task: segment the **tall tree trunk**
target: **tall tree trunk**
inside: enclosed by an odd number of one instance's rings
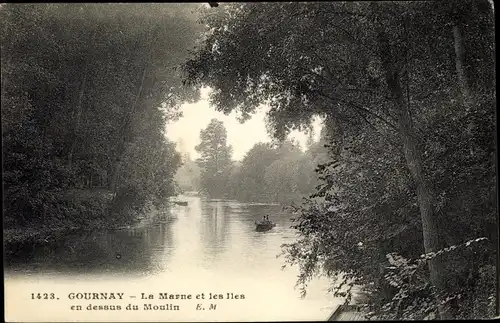
[[[467,112],[469,112],[473,104],[473,102],[468,80],[465,70],[465,47],[463,35],[461,27],[459,22],[456,22],[453,26],[454,43],[455,53],[455,64],[456,70],[460,91],[461,96],[461,100]],[[472,137],[472,130],[474,126],[472,119],[469,119],[467,131],[471,139]],[[469,147],[470,155],[474,155],[474,145],[469,139]]]
[[[83,113],[82,108],[82,104],[83,98],[85,91],[88,74],[88,66],[86,63],[84,67],[85,69],[84,74],[81,82],[78,97],[76,108],[76,118],[74,132],[73,136],[72,141],[68,155],[68,165],[71,169],[73,160],[74,152],[78,139],[78,135],[80,127],[81,119]]]
[[[387,83],[393,96],[393,101],[398,113],[398,126],[402,142],[405,157],[408,168],[416,185],[416,190],[422,224],[424,248],[425,253],[437,252],[440,248],[439,235],[434,205],[434,195],[430,185],[424,174],[421,158],[422,154],[417,145],[418,140],[414,130],[409,109],[404,100],[399,77],[398,72],[389,72],[387,78]],[[446,276],[440,255],[439,256],[428,261],[431,281],[439,294],[445,292],[445,286]],[[445,307],[439,306],[439,313],[442,319],[446,319],[451,318],[451,315]],[[440,298],[436,299],[439,303]]]
[[[400,78],[400,74],[403,67],[401,63],[405,61],[405,59],[392,51],[391,45],[386,31],[384,30],[385,26],[379,25],[377,32],[380,59],[385,72],[385,78],[394,108],[397,114],[398,130],[402,141],[404,154],[407,166],[416,185],[416,192],[422,224],[424,248],[425,253],[437,252],[440,248],[439,235],[434,205],[434,196],[430,184],[426,178],[423,169],[422,154],[418,146],[418,139],[414,129],[411,115],[409,105],[405,103]],[[445,286],[446,276],[441,257],[437,256],[428,261],[431,281],[439,295],[445,292]],[[447,319],[451,317],[450,312],[443,306],[438,305],[439,313],[441,319]],[[438,295],[437,300],[439,305],[441,299]]]
[[[454,46],[455,50],[455,65],[458,81],[463,102],[467,109],[469,109],[472,103],[471,95],[469,85],[468,79],[465,70],[465,65],[464,61],[465,57],[465,48],[463,34],[459,23],[455,23],[453,26]]]

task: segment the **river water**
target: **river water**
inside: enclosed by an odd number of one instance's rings
[[[316,279],[309,284],[307,295],[302,300],[299,290],[294,288],[298,272],[294,267],[282,269],[285,260],[279,256],[281,244],[295,241],[295,232],[291,229],[290,215],[280,211],[280,206],[242,203],[230,201],[206,201],[196,197],[181,197],[188,202],[188,206],[175,206],[169,211],[171,218],[164,223],[152,224],[121,230],[97,232],[80,232],[59,238],[43,246],[30,246],[16,252],[16,256],[8,258],[8,265],[5,270],[6,320],[28,321],[262,321],[325,320],[341,301],[328,294],[329,282],[325,279]],[[69,299],[70,293],[123,293],[123,299]],[[254,220],[261,220],[264,214],[270,214],[270,219],[278,224],[269,232],[255,232]],[[160,300],[158,293],[191,295],[191,299]],[[148,305],[165,305],[163,310],[147,309]],[[115,306],[115,310],[94,308],[95,305]],[[43,293],[54,293],[54,299],[43,299]],[[128,304],[139,306],[137,310],[126,310]],[[42,299],[37,299],[37,293],[41,293]],[[150,293],[154,299],[145,299]]]

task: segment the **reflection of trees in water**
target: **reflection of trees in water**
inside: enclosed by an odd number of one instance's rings
[[[249,275],[254,275],[258,276],[262,274],[268,277],[275,277],[275,275],[281,275],[280,269],[283,262],[281,259],[277,260],[276,257],[281,252],[280,245],[287,241],[283,240],[283,235],[290,236],[290,214],[280,211],[281,207],[276,205],[254,204],[250,204],[233,202],[229,204],[226,212],[231,215],[231,233],[234,237],[232,242],[238,246],[230,246],[235,249],[231,253],[237,260],[238,264],[234,264],[235,268],[245,268],[245,273]],[[255,221],[262,220],[264,215],[269,215],[270,220],[277,223],[278,226],[267,232],[257,232],[255,229]]]
[[[145,254],[135,256],[134,252],[130,254],[134,256],[131,261],[143,261],[145,265],[136,269],[138,271],[160,271],[166,267],[171,256],[174,242],[173,243],[172,223],[163,223],[153,226],[144,227],[126,231],[128,234],[128,239],[133,238],[137,238],[142,241],[145,250]],[[135,270],[135,267],[128,267],[127,269]],[[139,248],[137,252],[141,252]]]
[[[278,231],[288,231],[292,223],[290,214],[282,211],[280,206],[272,205],[260,205],[250,204],[244,206],[247,211],[247,215],[246,216],[248,219],[246,223],[253,232],[253,234],[249,234],[250,238],[249,242],[252,248],[265,247],[266,235],[270,234],[274,234]],[[266,232],[255,232],[255,225],[254,221],[258,221],[262,220],[265,215],[269,215],[269,219],[278,225],[271,230]]]
[[[56,270],[60,272],[93,272],[97,271],[114,272],[148,272],[158,269],[158,265],[165,263],[170,253],[160,252],[166,249],[171,250],[173,241],[169,223],[163,225],[116,231],[89,231],[77,232],[44,245],[24,244],[15,255],[11,255],[9,262],[13,268],[25,268],[38,271],[49,270]]]
[[[230,238],[231,233],[229,227],[230,222],[228,218],[229,215],[227,206],[224,205],[224,202],[218,201],[216,202],[212,202],[202,205],[201,230],[200,229],[201,241],[207,251],[204,256],[212,257],[216,257],[225,250],[227,242]]]
[[[264,247],[263,241],[265,237],[266,232],[262,233],[255,232],[255,221],[262,220],[263,216],[269,214],[272,221],[277,223],[279,229],[289,228],[291,224],[289,214],[280,211],[280,206],[274,205],[251,204],[227,201],[208,202],[202,205],[201,232],[201,240],[210,253],[218,254],[225,250],[228,241],[232,234],[239,234],[243,236],[234,239],[245,239],[249,244],[248,248],[260,248]],[[236,222],[235,226],[230,228],[231,221]],[[214,255],[210,254],[206,257]]]

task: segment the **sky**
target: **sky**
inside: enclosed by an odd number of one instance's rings
[[[233,147],[233,159],[241,161],[247,152],[258,142],[270,142],[271,138],[266,131],[265,120],[266,111],[269,108],[263,107],[253,115],[251,119],[242,124],[236,118],[237,114],[233,112],[229,115],[225,115],[211,107],[208,101],[209,89],[202,90],[201,100],[192,104],[183,104],[179,109],[183,115],[179,120],[167,124],[166,129],[166,134],[168,138],[177,144],[177,150],[181,152],[188,152],[192,159],[199,157],[194,147],[199,144],[200,131],[206,128],[212,118],[215,118],[223,122],[227,132],[227,143]],[[295,131],[289,135],[294,139],[298,140],[303,149],[307,140],[307,134]],[[319,135],[321,127],[321,123],[318,119],[314,124],[314,130],[315,140],[319,140]]]

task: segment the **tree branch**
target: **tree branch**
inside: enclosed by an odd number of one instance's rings
[[[383,117],[369,110],[351,102],[346,101],[341,99],[336,99],[322,92],[318,91],[312,91],[328,99],[337,104],[342,103],[350,106],[358,110],[363,111],[373,116],[382,121],[392,129],[397,131],[398,129],[396,126]]]

